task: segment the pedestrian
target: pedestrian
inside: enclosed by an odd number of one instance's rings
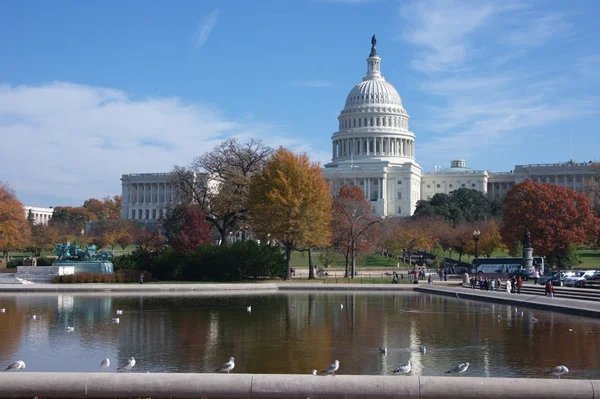
[[[512,280],[508,279],[506,281],[506,291],[507,293],[511,293],[511,281]]]
[[[471,289],[475,289],[475,288],[477,281],[475,277],[473,275],[470,280],[471,288]]]
[[[512,289],[511,291],[512,293],[516,293],[516,279],[513,275],[510,279],[511,283],[511,289]]]
[[[139,284],[143,284],[144,280],[144,274],[140,274],[139,279]]]
[[[428,285],[432,285],[432,275],[431,272],[428,276]]]
[[[440,281],[443,281],[443,273],[441,269],[440,269],[438,273]]]
[[[538,268],[536,267],[534,270],[533,277],[534,285],[537,285],[538,281],[540,277],[540,272]]]
[[[521,289],[523,282],[523,280],[521,276],[518,276],[517,282],[517,294],[521,294]]]
[[[501,281],[499,275],[496,279],[496,286],[498,291],[501,291]]]
[[[494,292],[495,290],[495,280],[492,278],[490,281],[490,291]]]
[[[445,281],[447,281],[447,270],[444,268],[443,272],[444,280]]]
[[[545,287],[545,292],[546,296],[548,296],[552,298],[554,297],[555,293],[552,283],[549,281],[547,281]]]

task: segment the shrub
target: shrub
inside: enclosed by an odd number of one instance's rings
[[[23,264],[23,258],[17,258],[12,260],[7,263],[7,268],[15,268],[18,266],[22,266]]]
[[[70,275],[54,276],[51,280],[52,283],[113,283],[134,282],[138,282],[139,276],[140,274],[144,273],[144,281],[151,281],[152,277],[151,273],[140,270],[129,270],[125,271],[119,271],[114,274],[90,273],[79,273]]]
[[[38,257],[37,260],[37,266],[51,266],[54,259],[46,257]]]

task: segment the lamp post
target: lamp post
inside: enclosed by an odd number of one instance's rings
[[[479,259],[478,258],[478,243],[481,232],[477,230],[474,230],[472,234],[475,245],[475,260]]]

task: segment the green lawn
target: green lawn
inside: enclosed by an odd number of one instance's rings
[[[600,268],[600,251],[586,250],[577,250],[581,262],[578,267],[579,268],[597,269]]]
[[[358,257],[356,261],[358,267],[375,267],[379,268],[388,267],[396,267],[399,261],[392,258],[387,258],[379,254],[370,254],[370,255]],[[308,252],[300,252],[294,251],[292,254],[291,265],[292,267],[301,268],[308,268]],[[335,269],[345,268],[345,260],[342,254],[338,253],[334,253],[334,262],[331,268]],[[321,251],[315,250],[313,253],[313,261],[319,268],[323,265],[319,258]],[[401,262],[400,267],[408,267],[408,265]]]

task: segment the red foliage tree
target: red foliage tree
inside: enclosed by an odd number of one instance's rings
[[[194,252],[200,246],[211,242],[211,234],[210,229],[206,221],[205,216],[200,206],[196,205],[189,205],[186,210],[178,233],[173,240],[173,247],[178,250],[184,252]]]
[[[333,205],[332,232],[333,230],[333,245],[341,251],[346,256],[346,262],[345,277],[348,277],[348,269],[350,263],[352,271],[352,279],[355,275],[355,262],[357,252],[368,248],[372,243],[368,235],[369,230],[376,224],[381,222],[373,215],[370,203],[365,197],[361,189],[355,186],[351,187],[347,186],[342,186],[338,195],[334,198]]]
[[[591,213],[589,198],[585,195],[564,187],[553,184],[526,181],[517,185],[509,191],[504,201],[504,210],[502,236],[505,244],[510,247],[521,241],[524,233],[528,229],[531,234],[531,244],[537,254],[547,256],[563,251],[571,244],[579,245],[596,237],[600,224],[600,220]]]

